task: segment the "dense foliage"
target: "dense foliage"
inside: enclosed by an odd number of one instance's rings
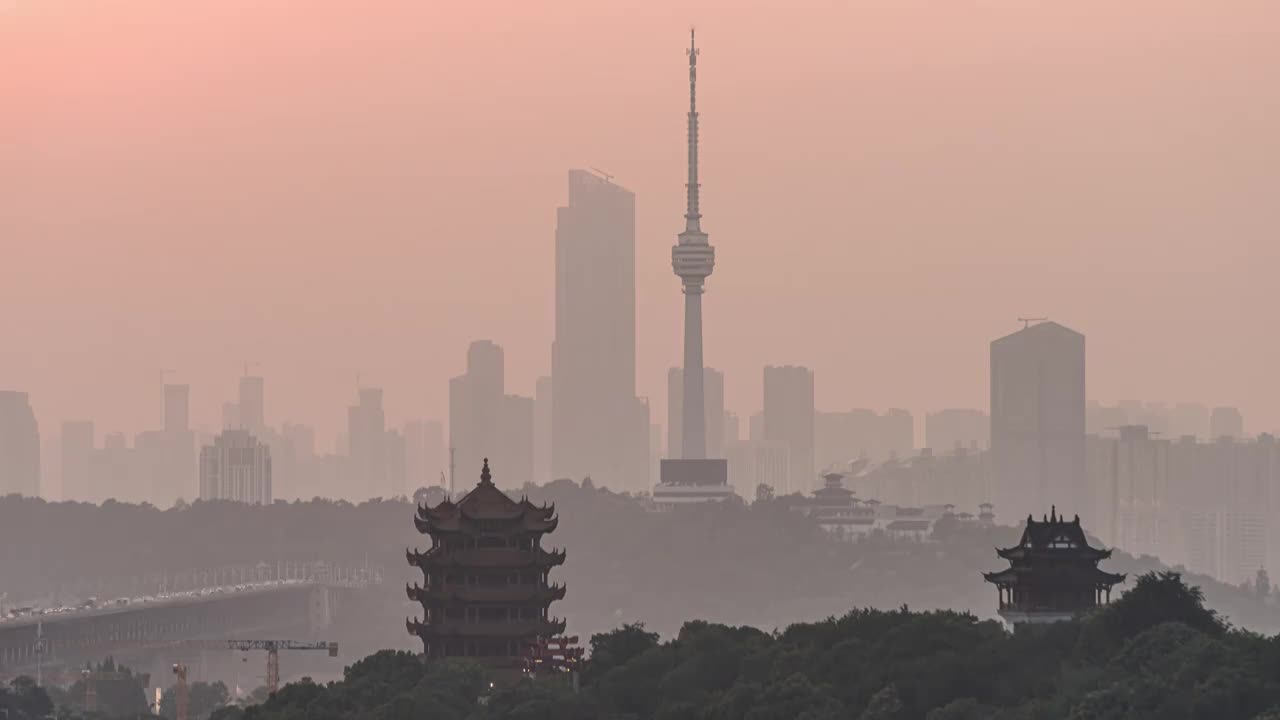
[[[667,642],[636,624],[594,636],[579,693],[561,675],[521,680],[491,690],[483,668],[468,664],[425,664],[410,653],[383,651],[351,666],[342,681],[321,685],[306,680],[288,686],[260,706],[219,710],[214,720],[436,720],[640,720],[986,720],[1261,720],[1280,716],[1280,640],[1229,628],[1176,573],[1143,575],[1122,601],[1077,621],[1029,628],[1010,635],[1000,624],[953,611],[856,610],[837,618],[793,625],[779,633],[693,621]]]

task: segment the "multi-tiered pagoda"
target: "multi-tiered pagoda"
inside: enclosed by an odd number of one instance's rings
[[[1097,567],[1099,562],[1111,556],[1111,551],[1090,547],[1077,514],[1072,521],[1057,517],[1055,507],[1049,516],[1038,522],[1028,515],[1026,527],[1018,546],[996,550],[998,556],[1009,561],[1010,567],[1000,572],[984,573],[985,580],[996,585],[999,593],[999,614],[1013,625],[1054,622],[1071,619],[1078,613],[1110,602],[1110,589],[1125,580],[1125,575],[1106,572]]]
[[[408,563],[422,570],[426,584],[407,586],[408,597],[422,604],[423,618],[407,621],[408,631],[422,640],[427,659],[469,657],[503,668],[520,669],[529,644],[564,632],[565,622],[548,616],[549,604],[564,597],[565,586],[548,582],[549,571],[564,562],[565,552],[542,549],[542,535],[554,531],[558,523],[554,506],[537,506],[524,498],[518,503],[494,486],[486,458],[478,485],[456,503],[448,499],[433,507],[419,506],[415,519],[418,531],[431,537],[432,545],[428,552],[407,551]]]

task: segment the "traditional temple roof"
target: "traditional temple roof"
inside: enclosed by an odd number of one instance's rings
[[[563,549],[549,551],[539,548],[528,550],[513,548],[481,548],[449,551],[441,546],[425,552],[406,550],[406,556],[410,565],[425,570],[431,568],[472,567],[507,568],[526,568],[530,567],[549,568],[561,565],[565,561],[566,553]]]
[[[1088,585],[1108,587],[1124,582],[1126,576],[1122,574],[1110,573],[1093,566],[1068,566],[1053,569],[1050,573],[1040,569],[1011,567],[997,572],[983,573],[984,579],[988,582],[999,585],[1032,584],[1077,585]]]
[[[554,584],[546,586],[512,585],[490,587],[482,586],[467,586],[455,588],[441,589],[424,588],[416,583],[406,586],[406,592],[409,599],[420,603],[437,605],[454,604],[514,603],[547,605],[564,597],[567,588],[562,584]]]
[[[406,627],[410,633],[424,639],[431,638],[462,637],[486,637],[520,635],[548,637],[563,634],[567,622],[561,619],[539,620],[531,620],[520,622],[467,623],[457,624],[424,624],[419,620],[406,618]]]
[[[1111,557],[1111,550],[1090,547],[1077,514],[1071,521],[1057,516],[1055,506],[1050,514],[1041,521],[1035,521],[1032,516],[1028,516],[1026,526],[1018,545],[1009,548],[997,549],[997,554],[1003,559],[1016,560],[1036,556],[1070,557],[1097,561]]]
[[[481,473],[479,484],[455,503],[448,499],[433,507],[419,506],[415,518],[415,525],[422,534],[467,532],[477,528],[477,523],[499,523],[503,525],[502,531],[540,533],[553,532],[559,524],[554,505],[536,506],[525,497],[517,503],[493,484],[487,457]]]

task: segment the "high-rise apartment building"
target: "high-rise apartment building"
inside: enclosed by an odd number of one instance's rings
[[[1085,336],[1054,322],[1040,322],[990,343],[990,375],[991,456],[996,506],[1004,518],[1019,518],[1047,513],[1053,504],[1063,513],[1085,512],[1091,503],[1086,485],[1085,410]]]
[[[647,458],[648,420],[641,426],[635,421],[642,411],[635,392],[636,331],[635,326],[635,196],[630,190],[587,170],[570,170],[568,204],[557,209],[556,248],[555,336],[552,349],[551,456],[550,476],[580,479],[589,474],[597,484],[621,490],[638,490],[647,483],[647,462],[637,462],[636,458]]]
[[[212,445],[203,447],[200,454],[199,491],[201,500],[228,500],[253,504],[269,504],[273,501],[271,452],[268,446],[260,442],[246,430],[226,430],[217,437]]]
[[[795,492],[807,492],[817,487],[819,481],[815,469],[815,389],[813,372],[807,368],[798,366],[767,366],[763,372],[764,391],[763,428],[763,445],[770,447],[786,447],[788,460],[787,487],[774,487],[779,496]]]

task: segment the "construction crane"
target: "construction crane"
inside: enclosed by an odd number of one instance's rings
[[[594,167],[590,167],[591,170],[596,173],[608,182],[611,183],[614,176],[604,171]]]
[[[177,678],[174,697],[175,701],[175,720],[189,720],[189,687],[187,681],[188,670],[187,666],[179,663],[173,665],[173,672]]]
[[[1020,317],[1016,320],[1024,324],[1024,329],[1027,329],[1031,323],[1036,323],[1049,321],[1047,317]]]
[[[270,693],[278,691],[280,682],[279,651],[284,650],[320,650],[327,651],[330,657],[336,657],[338,653],[338,643],[323,641],[259,640],[221,640],[219,641],[208,641],[199,643],[202,647],[235,650],[246,652],[253,650],[265,650],[267,654],[267,665],[266,684]]]

